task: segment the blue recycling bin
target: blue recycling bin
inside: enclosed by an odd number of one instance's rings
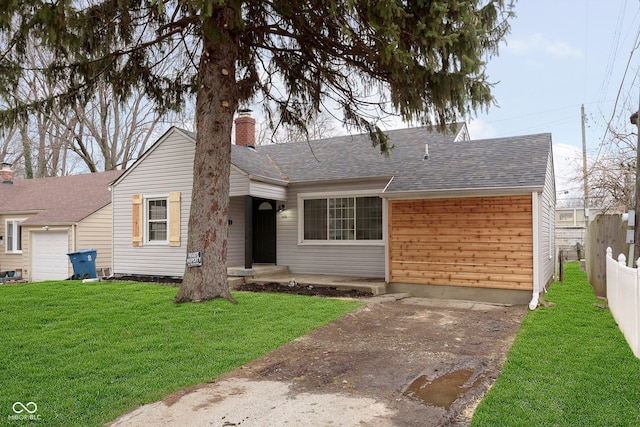
[[[73,267],[74,272],[73,279],[97,278],[97,274],[96,270],[95,261],[98,252],[94,249],[87,249],[67,254]]]

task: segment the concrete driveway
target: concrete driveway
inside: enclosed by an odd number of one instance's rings
[[[508,306],[466,302],[424,299],[393,295],[370,298],[367,305],[211,382],[177,392],[160,401],[132,410],[108,425],[115,426],[399,426],[466,426],[477,404],[498,375],[526,310],[526,306]]]

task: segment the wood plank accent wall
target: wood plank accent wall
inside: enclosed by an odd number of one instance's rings
[[[389,262],[389,282],[525,290],[533,290],[533,252],[532,201],[530,195],[516,196],[406,200],[389,200],[388,222]]]

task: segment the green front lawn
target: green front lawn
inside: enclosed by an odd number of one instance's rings
[[[547,300],[555,303],[556,307],[540,308],[527,314],[509,354],[502,373],[475,412],[471,426],[640,426],[640,362],[633,354],[608,310],[593,305],[604,303],[596,299],[584,273],[580,273],[578,263],[565,264],[565,283],[553,283],[547,295]]]
[[[172,302],[178,288],[150,284],[105,282],[84,284],[76,281],[0,286],[0,424],[23,425],[27,412],[16,415],[12,408],[15,402],[37,404],[36,425],[87,426],[104,424],[132,408],[160,399],[178,389],[211,380],[292,340],[360,306],[359,302],[301,296],[259,293],[233,293],[239,304],[235,305],[220,299],[203,303],[177,305]]]

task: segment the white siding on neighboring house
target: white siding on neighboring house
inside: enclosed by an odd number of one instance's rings
[[[113,237],[112,222],[112,206],[109,204],[86,218],[77,225],[76,236],[75,251],[90,249],[95,249],[97,253],[95,263],[97,269],[102,269],[111,268],[112,262],[112,241]]]
[[[323,274],[331,274],[366,277],[376,277],[383,278],[385,274],[385,249],[383,241],[369,244],[364,242],[352,243],[338,242],[334,243],[326,242],[318,244],[298,244],[298,193],[310,194],[315,193],[326,195],[333,193],[353,192],[353,196],[357,196],[359,191],[377,190],[381,193],[388,181],[374,180],[371,181],[347,184],[334,184],[299,186],[291,185],[285,210],[277,215],[277,263],[288,267],[292,273]],[[387,218],[383,217],[383,227]]]
[[[113,274],[129,274],[171,276],[182,276],[184,272],[186,253],[186,240],[192,187],[194,146],[194,142],[179,131],[175,130],[166,134],[163,140],[158,143],[124,176],[113,186]],[[132,245],[132,220],[133,216],[132,197],[137,194],[144,196],[168,196],[172,192],[179,192],[181,208],[180,213],[180,246],[172,246],[168,244],[143,244],[137,248]]]

